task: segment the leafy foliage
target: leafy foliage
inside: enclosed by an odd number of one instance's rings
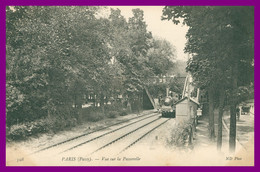
[[[6,77],[7,123],[8,127],[17,124],[29,123],[43,119],[47,119],[52,125],[54,130],[68,126],[73,126],[83,118],[92,121],[96,121],[104,118],[104,113],[106,108],[105,101],[116,99],[118,95],[123,95],[124,100],[131,104],[138,104],[140,107],[141,97],[141,93],[149,77],[165,73],[170,63],[170,58],[174,57],[175,51],[168,42],[159,40],[153,41],[152,34],[147,31],[147,26],[144,20],[144,14],[142,10],[138,9],[133,9],[133,16],[128,21],[120,14],[120,10],[111,9],[110,17],[104,17],[100,14],[105,7],[83,6],[79,7],[53,6],[16,6],[6,8],[6,35],[7,39],[6,46]],[[93,97],[94,105],[100,104],[100,108],[93,107],[88,108],[88,112],[82,109],[82,105],[86,102],[89,96]],[[121,105],[119,109],[120,114],[127,115],[125,108]],[[67,118],[69,122],[64,122]],[[155,63],[158,61],[162,63]]]
[[[155,39],[153,39],[152,46],[149,50],[148,52],[149,64],[151,67],[155,75],[166,75],[171,67],[173,66],[173,61],[175,58],[176,53],[176,49],[170,43],[165,40]]]
[[[253,80],[253,65],[252,65],[254,56],[253,53],[254,31],[253,22],[254,18],[253,9],[249,7],[193,7],[189,6],[183,7],[164,7],[164,19],[172,19],[175,24],[180,23],[180,18],[184,18],[183,23],[190,27],[186,36],[188,40],[185,49],[185,51],[193,55],[188,61],[187,70],[192,73],[194,79],[200,87],[211,87],[215,86],[217,88],[221,84],[225,84],[227,88],[231,86],[230,79],[235,75],[231,72],[235,64],[238,64],[238,70],[236,74],[238,76],[239,84],[240,85],[250,84]]]
[[[245,89],[250,85],[254,85],[254,11],[253,7],[245,6],[238,7],[202,6],[198,7],[190,6],[173,7],[169,6],[164,8],[163,13],[163,19],[171,20],[176,24],[180,24],[180,18],[183,18],[183,23],[189,26],[188,32],[186,35],[187,41],[185,49],[186,52],[192,55],[188,62],[187,71],[191,73],[196,84],[199,87],[207,90],[209,97],[209,125],[211,140],[214,136],[214,116],[213,112],[214,106],[214,99],[217,98],[219,104],[219,126],[222,126],[221,118],[222,118],[225,94],[229,96],[227,102],[230,106],[230,136],[229,143],[231,152],[235,150],[236,126],[236,105],[241,101],[249,97],[246,93],[251,89]],[[222,142],[222,127],[219,127],[218,148]]]
[[[175,124],[178,126],[174,127],[174,130],[171,131],[171,137],[167,139],[167,142],[170,147],[179,148],[187,148],[189,143],[189,138],[191,134],[192,130],[193,121],[189,121],[180,123]]]

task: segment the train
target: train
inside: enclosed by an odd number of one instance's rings
[[[174,103],[179,100],[174,97],[172,97],[168,96],[168,97],[163,98],[165,99],[159,100],[161,101],[160,103],[160,107],[159,111],[161,112],[162,116],[162,117],[167,118],[175,118],[176,116],[176,107]]]

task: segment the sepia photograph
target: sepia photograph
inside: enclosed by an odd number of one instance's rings
[[[255,149],[254,128],[254,6],[6,6],[6,158],[6,166],[255,166],[254,153]]]

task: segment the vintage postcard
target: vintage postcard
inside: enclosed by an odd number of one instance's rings
[[[254,166],[254,7],[248,6],[6,6],[6,166]]]

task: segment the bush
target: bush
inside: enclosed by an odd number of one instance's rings
[[[105,105],[104,108],[105,112],[113,111],[117,111],[118,112],[124,108],[123,104],[121,103],[116,102],[116,103],[109,105]]]
[[[97,113],[92,113],[87,115],[87,120],[91,122],[96,122],[103,119],[104,118],[104,114],[101,112],[95,112]]]
[[[48,132],[47,131],[49,126],[47,121],[43,119],[32,122],[26,122],[28,123],[14,125],[8,128],[6,134],[8,139],[15,140],[22,140],[29,136],[36,135],[40,133]]]
[[[124,116],[128,114],[128,113],[126,109],[122,109],[124,110],[121,110],[119,114],[120,116]]]
[[[27,138],[29,136],[35,136],[38,134],[48,132],[55,132],[63,130],[66,128],[70,128],[76,126],[79,122],[86,121],[96,122],[101,120],[105,117],[103,111],[101,107],[90,107],[81,109],[81,111],[76,111],[72,109],[68,108],[64,108],[64,109],[63,110],[62,107],[56,109],[56,110],[53,114],[51,119],[48,118],[36,120],[34,121],[17,124],[7,127],[6,134],[6,138],[10,140],[23,140]],[[122,104],[120,103],[116,103],[112,105],[107,105],[103,108],[107,110],[106,113],[108,118],[114,118],[118,116],[118,115],[123,116],[127,115],[128,114],[126,109],[124,109]]]
[[[35,121],[28,124],[27,126],[29,129],[29,135],[34,135],[39,133],[43,133],[47,131],[47,125],[48,127],[47,121],[42,119],[42,120]]]
[[[22,124],[18,125],[14,125],[8,129],[6,135],[7,139],[14,140],[21,140],[25,138],[28,134],[27,135],[27,130],[28,130],[25,124],[20,125]]]
[[[108,118],[116,118],[114,117],[118,116],[119,112],[115,111],[110,111],[108,114]]]
[[[56,117],[54,118],[53,118],[49,120],[47,120],[48,122],[47,126],[49,127],[46,129],[50,132],[54,132],[54,133],[58,131],[64,130],[64,128],[70,128],[76,126],[77,122],[76,118],[70,117],[72,118]]]
[[[105,112],[114,111],[116,110],[115,106],[111,105],[104,105],[104,110]]]
[[[190,131],[191,126],[191,122],[189,121],[185,121],[187,122],[179,123],[173,128],[175,129],[171,131],[171,138],[167,140],[169,146],[173,146],[177,147],[182,148],[186,147],[188,142]]]
[[[6,135],[7,139],[12,140],[23,140],[29,137],[30,136],[36,136],[41,133],[52,132],[56,132],[64,129],[65,128],[70,128],[76,125],[78,123],[77,122],[76,118],[68,118],[54,117],[56,118],[48,119],[41,119],[36,121],[23,123],[24,124],[17,124],[7,128],[6,133]]]
[[[81,109],[80,114],[80,121],[93,121],[91,122],[97,121],[101,119],[102,119],[104,118],[100,116],[104,116],[103,113],[102,108],[100,107],[93,107],[95,106]]]

